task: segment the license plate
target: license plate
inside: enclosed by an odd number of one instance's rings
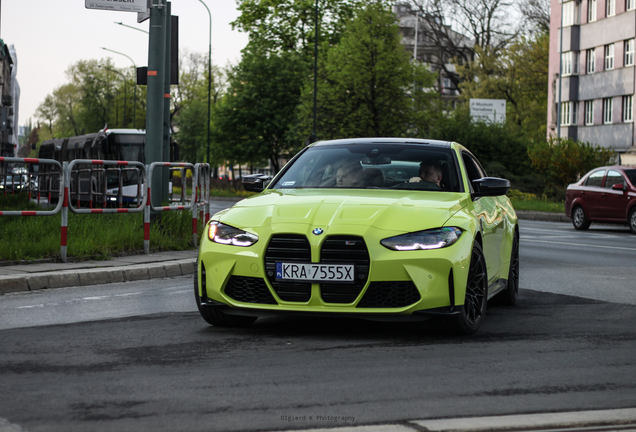
[[[293,263],[284,263],[278,262],[276,265],[276,280],[283,280],[318,281],[343,282],[354,282],[354,264],[315,264]]]

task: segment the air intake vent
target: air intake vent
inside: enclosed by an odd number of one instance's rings
[[[267,277],[279,298],[286,301],[299,302],[305,302],[309,301],[311,294],[311,283],[294,282],[288,281],[281,282],[276,280],[276,262],[288,262],[311,263],[311,252],[309,243],[306,237],[302,235],[286,234],[273,235],[268,245],[265,256],[265,264]]]
[[[321,295],[324,302],[345,304],[354,302],[367,282],[369,270],[369,255],[364,241],[361,237],[347,236],[330,236],[324,242],[321,249],[321,264],[327,264],[331,263],[338,264],[355,264],[355,282],[346,284],[340,283],[320,283]]]
[[[420,294],[412,281],[393,281],[391,282],[372,282],[357,307],[362,308],[398,308],[412,305],[421,299]]]
[[[232,276],[229,280],[225,288],[225,294],[236,301],[248,303],[265,304],[277,304],[273,296],[267,287],[265,282],[262,278],[252,277],[246,277]]]

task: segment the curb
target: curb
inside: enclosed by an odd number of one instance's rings
[[[538,221],[555,222],[562,222],[571,223],[571,219],[564,214],[560,213],[551,213],[547,212],[531,211],[517,210],[516,212],[519,219],[526,220]]]
[[[15,292],[29,291],[53,288],[60,288],[74,286],[84,286],[144,280],[191,275],[196,272],[196,259],[184,259],[165,262],[146,264],[130,265],[121,267],[90,269],[44,272],[31,275],[20,275],[0,276],[0,295]]]

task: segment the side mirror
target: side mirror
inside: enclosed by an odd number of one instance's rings
[[[511,186],[509,180],[493,177],[486,177],[478,179],[472,181],[472,184],[475,191],[475,197],[488,196],[498,196],[505,195],[509,190]]]
[[[623,191],[627,190],[626,189],[624,184],[622,183],[617,183],[612,186],[612,190]]]
[[[253,174],[251,175],[243,176],[242,181],[243,186],[246,191],[255,192],[262,192],[266,188],[270,181],[271,181],[272,177],[267,175],[261,174]]]

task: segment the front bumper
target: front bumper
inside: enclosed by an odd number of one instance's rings
[[[272,235],[260,236],[259,242],[249,247],[238,247],[214,243],[204,238],[201,244],[198,263],[199,291],[202,307],[212,307],[223,308],[224,312],[260,316],[271,314],[337,314],[341,316],[349,315],[373,319],[384,319],[389,315],[410,319],[423,319],[432,314],[452,314],[458,312],[456,307],[463,304],[473,237],[466,231],[457,242],[450,247],[432,250],[404,251],[390,251],[379,244],[380,240],[391,235],[385,231],[370,229],[356,239],[363,239],[368,255],[367,267],[361,271],[366,278],[355,286],[345,284],[307,283],[300,287],[288,282],[278,283],[268,273],[268,256]],[[307,262],[321,262],[325,242],[330,237],[318,238],[307,233]],[[331,237],[344,236],[344,233],[335,233]],[[361,263],[356,269],[364,267]]]

